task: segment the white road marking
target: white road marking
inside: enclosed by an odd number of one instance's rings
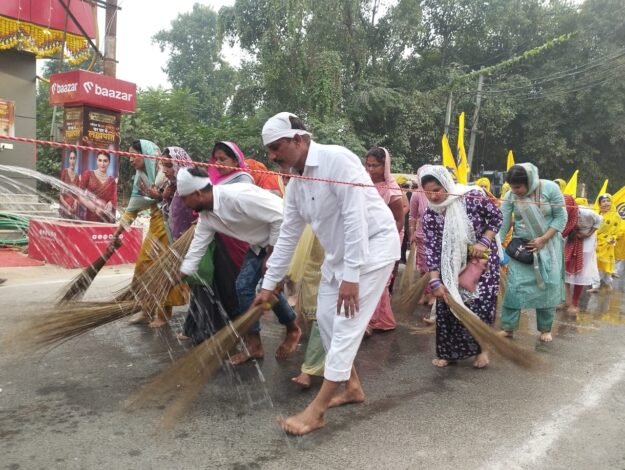
[[[507,446],[497,449],[485,467],[489,469],[517,469],[534,468],[559,439],[562,435],[566,435],[577,420],[585,413],[598,406],[611,388],[625,377],[625,360],[611,367],[608,372],[591,380],[584,388],[581,394],[574,402],[562,407],[551,415],[548,420],[540,422],[533,427],[530,433],[531,437],[521,444],[511,448]]]

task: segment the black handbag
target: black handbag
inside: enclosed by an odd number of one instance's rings
[[[506,253],[512,258],[524,264],[533,264],[534,260],[534,253],[528,250],[526,246],[529,242],[529,240],[518,238],[512,238],[507,247],[506,248]]]

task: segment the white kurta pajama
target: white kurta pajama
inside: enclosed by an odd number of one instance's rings
[[[262,288],[273,290],[286,274],[291,258],[304,227],[309,223],[325,251],[325,260],[321,268],[322,274],[318,297],[317,318],[323,344],[327,352],[324,376],[329,380],[337,382],[349,380],[353,362],[366,328],[381,296],[394,265],[400,254],[400,241],[392,213],[379,195],[358,157],[344,147],[318,144],[311,141],[303,176],[344,181],[372,186],[364,187],[292,178],[288,185],[285,199],[284,220],[272,255],[268,261]],[[335,315],[340,283],[344,281],[359,283],[359,311],[353,319]]]

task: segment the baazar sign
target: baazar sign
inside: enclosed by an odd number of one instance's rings
[[[50,82],[49,104],[68,106],[85,104],[98,108],[124,112],[135,112],[136,85],[129,82],[83,70],[74,70],[72,71],[51,75]]]

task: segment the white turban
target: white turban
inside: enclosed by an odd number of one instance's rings
[[[270,118],[264,125],[262,131],[262,135],[263,145],[268,145],[282,138],[292,138],[296,135],[311,135],[310,132],[300,129],[293,129],[289,117],[298,117],[291,113],[285,112],[281,112]]]
[[[177,191],[180,196],[187,196],[198,190],[200,190],[212,183],[209,177],[195,176],[189,172],[190,168],[182,168],[178,171],[177,178]]]

